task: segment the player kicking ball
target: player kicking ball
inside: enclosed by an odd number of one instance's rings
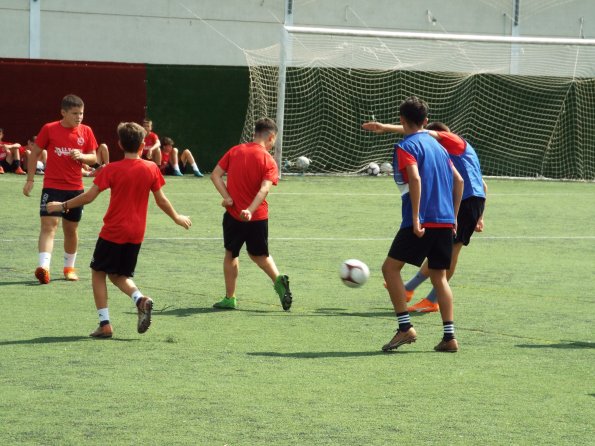
[[[150,297],[144,296],[132,280],[142,242],[145,234],[149,192],[153,193],[157,206],[177,224],[187,229],[191,226],[191,218],[178,214],[162,191],[165,181],[158,166],[154,163],[140,158],[146,132],[141,126],[135,123],[121,123],[118,127],[119,145],[125,152],[124,159],[109,164],[102,168],[94,179],[93,186],[81,195],[64,202],[51,202],[47,204],[48,212],[59,212],[68,213],[70,209],[92,202],[103,190],[111,189],[111,195],[109,204],[91,262],[93,295],[99,318],[99,327],[89,335],[95,338],[111,338],[113,333],[109,315],[106,277],[124,293],[131,297],[137,308],[138,316],[137,333],[145,333],[150,326],[153,301]]]

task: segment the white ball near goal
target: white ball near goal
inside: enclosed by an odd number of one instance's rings
[[[348,259],[341,264],[340,273],[341,281],[347,286],[353,288],[359,287],[366,283],[369,277],[369,269],[367,265],[361,261],[356,259]]]
[[[393,172],[393,167],[392,163],[388,162],[385,162],[380,165],[380,172],[383,174],[392,174]]]
[[[309,166],[311,161],[305,156],[301,156],[299,157],[298,157],[295,163],[296,167],[301,170],[306,170]]]
[[[376,176],[379,175],[380,171],[380,168],[378,164],[374,162],[371,162],[368,166],[367,170],[367,174],[372,176]]]

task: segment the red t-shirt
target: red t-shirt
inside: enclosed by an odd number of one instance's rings
[[[161,167],[162,169],[166,167],[168,165],[171,154],[171,153],[173,149],[170,145],[166,147],[161,147]]]
[[[129,159],[125,158],[119,161],[111,163],[103,167],[95,178],[93,183],[102,191],[111,188],[111,195],[108,209],[103,219],[104,223],[99,235],[103,239],[119,244],[130,243],[139,244],[143,241],[146,228],[146,221],[149,193],[158,190],[166,183],[157,165],[153,162],[140,159]]]
[[[145,158],[147,155],[148,149],[153,146],[157,143],[159,139],[157,134],[151,131],[146,136],[144,140],[145,145],[143,149],[143,154],[142,154]]]
[[[0,149],[0,161],[6,159],[7,155],[8,155],[8,151],[6,151],[3,147],[1,148]],[[5,145],[11,145],[14,143],[4,141],[0,141],[0,146]]]
[[[44,125],[37,136],[35,143],[41,148],[47,150],[47,160],[43,184],[44,188],[52,188],[64,190],[79,190],[83,189],[81,162],[74,160],[70,157],[71,151],[78,150],[86,154],[95,152],[98,145],[90,127],[82,124],[72,128],[66,128],[58,120]]]
[[[226,209],[235,219],[240,220],[240,212],[249,207],[260,189],[263,180],[270,180],[275,186],[278,182],[278,170],[275,160],[266,149],[259,144],[252,142],[233,146],[220,160],[218,164],[227,174],[227,189],[234,202],[233,206]],[[268,204],[266,198],[252,215],[252,221],[264,220],[268,219]]]
[[[456,134],[449,132],[439,131],[441,132],[437,132],[440,137],[438,141],[446,150],[449,154],[454,155],[460,155],[464,153],[466,149],[466,141],[462,138]]]

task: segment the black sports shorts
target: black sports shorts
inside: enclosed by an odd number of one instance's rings
[[[452,228],[426,228],[424,236],[420,238],[415,235],[412,227],[407,227],[399,230],[394,239],[388,254],[389,257],[410,264],[417,266],[421,266],[425,258],[428,258],[428,265],[430,269],[449,269],[452,255],[453,237]]]
[[[485,205],[485,198],[472,196],[462,201],[460,207],[457,217],[457,232],[453,243],[463,243],[464,247],[468,245],[475,230],[476,225],[483,213]]]
[[[133,277],[141,244],[126,243],[120,244],[105,240],[99,237],[97,241],[96,245],[90,265],[91,268],[96,271],[102,271],[108,274],[115,274],[127,277]]]
[[[269,256],[268,245],[268,220],[262,220],[245,222],[236,220],[227,212],[224,213],[222,224],[223,228],[224,246],[226,250],[231,251],[234,258],[239,256],[240,251],[245,242],[248,253],[254,256]]]
[[[78,222],[81,220],[83,211],[83,206],[76,208],[69,209],[68,212],[64,213],[60,211],[52,213],[47,213],[46,204],[53,201],[64,202],[77,196],[82,194],[85,190],[65,190],[49,188],[43,188],[42,191],[40,206],[40,216],[54,216],[61,217],[66,220],[74,222]]]

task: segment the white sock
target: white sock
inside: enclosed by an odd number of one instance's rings
[[[38,160],[37,163],[37,164],[36,168],[40,170],[43,170],[45,167],[43,163],[43,162]]]
[[[74,267],[77,254],[76,252],[71,254],[65,252],[64,255],[64,266],[65,268],[70,267]]]
[[[39,266],[45,268],[45,269],[49,269],[51,260],[51,253],[47,252],[40,252],[39,255]]]
[[[194,172],[195,171],[199,171],[199,169],[196,163],[193,163],[191,166]]]
[[[108,308],[101,308],[103,309],[98,309],[97,311],[99,318],[99,322],[109,321],[109,312]]]
[[[178,171],[180,170],[179,168],[179,164],[174,164],[173,167],[174,170]]]
[[[143,297],[143,295],[138,289],[132,293],[130,297],[134,301],[135,305],[136,305],[139,299]]]

